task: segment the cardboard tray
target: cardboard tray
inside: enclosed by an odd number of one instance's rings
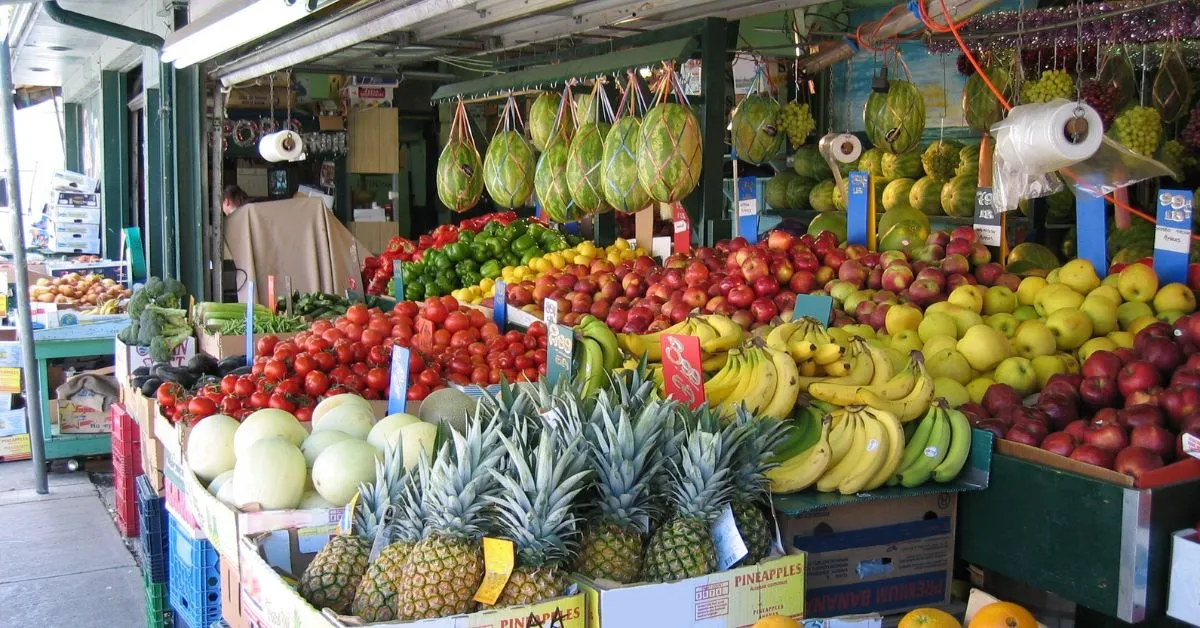
[[[997,452],[1009,456],[1055,469],[1110,483],[1125,488],[1149,489],[1177,484],[1200,478],[1200,460],[1189,457],[1144,474],[1137,480],[1130,476],[1118,472],[1082,462],[1035,447],[1002,439],[997,441]]]
[[[196,327],[197,352],[210,356],[218,360],[234,356],[245,355],[245,349],[246,335],[223,335],[218,332],[212,332],[202,327]],[[290,339],[297,335],[296,333],[281,333],[277,334],[271,334],[282,340]]]

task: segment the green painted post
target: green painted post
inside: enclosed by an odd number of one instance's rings
[[[64,103],[63,107],[64,141],[64,154],[65,160],[64,164],[66,169],[75,172],[82,172],[83,168],[82,161],[82,144],[81,140],[82,122],[81,105],[77,103]]]
[[[161,109],[164,113],[159,116],[160,156],[162,181],[160,189],[162,216],[161,225],[157,231],[157,238],[161,244],[162,250],[161,263],[154,268],[163,276],[177,277],[180,261],[176,226],[178,222],[175,181],[179,165],[175,150],[175,127],[176,111],[174,105],[176,100],[174,84],[175,70],[170,64],[162,64],[160,71],[160,93]]]
[[[120,257],[121,230],[128,225],[129,203],[129,140],[127,94],[128,79],[125,74],[113,71],[101,71],[101,120],[102,172],[101,194],[104,213],[104,232],[102,236],[102,253],[106,258],[115,259]]]
[[[695,240],[698,245],[712,244],[714,237],[710,230],[721,232],[721,223],[729,222],[724,213],[725,202],[723,186],[725,132],[727,123],[724,107],[726,99],[725,69],[729,62],[727,50],[729,23],[723,19],[709,18],[704,21],[701,38],[701,58],[702,68],[701,87],[703,102],[701,114],[701,128],[703,136],[702,174],[698,194],[691,195],[686,206],[698,236]]]
[[[352,219],[352,203],[350,185],[350,175],[347,165],[347,157],[339,156],[334,159],[335,167],[335,207],[331,209],[341,222],[348,226]]]
[[[179,262],[178,277],[197,300],[206,298],[203,268],[203,210],[203,195],[201,171],[203,164],[201,144],[204,139],[201,132],[201,103],[200,90],[201,80],[198,68],[194,67],[176,71],[174,85],[175,97],[173,110],[176,133],[176,187],[175,200],[177,219],[177,235]]]
[[[165,269],[163,239],[158,236],[157,226],[162,224],[163,218],[163,167],[161,145],[162,139],[160,102],[160,89],[154,88],[145,90],[145,109],[142,117],[143,135],[145,139],[144,164],[144,187],[143,194],[147,201],[142,232],[146,240],[147,270],[149,274],[162,277]]]

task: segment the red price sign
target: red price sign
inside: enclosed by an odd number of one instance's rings
[[[705,402],[705,395],[700,343],[698,337],[669,334],[662,334],[660,340],[664,380],[667,396],[687,405],[691,408],[696,408]]]
[[[689,253],[691,250],[691,226],[690,217],[680,202],[673,203],[673,238],[674,252],[679,253]]]
[[[423,318],[419,318],[416,325],[416,332],[413,338],[413,346],[424,353],[428,353],[432,351],[433,347],[434,324],[430,320]]]

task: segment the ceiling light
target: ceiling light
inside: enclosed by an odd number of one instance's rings
[[[168,35],[162,54],[162,61],[182,68],[202,62],[263,37],[305,17],[308,13],[302,2],[289,6],[277,0],[226,0],[194,22]]]

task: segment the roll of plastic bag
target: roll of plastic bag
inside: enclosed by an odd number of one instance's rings
[[[303,158],[304,143],[300,135],[290,130],[285,130],[263,136],[259,142],[259,152],[264,159],[271,162],[285,162],[296,161]]]
[[[1005,119],[991,128],[996,141],[993,159],[993,200],[996,208],[1003,212],[1016,209],[1020,199],[1047,196],[1061,189],[1061,182],[1048,174],[1080,163],[1094,156],[1103,142],[1103,125],[1097,112],[1087,104],[1058,99],[1051,102],[1013,107]]]

